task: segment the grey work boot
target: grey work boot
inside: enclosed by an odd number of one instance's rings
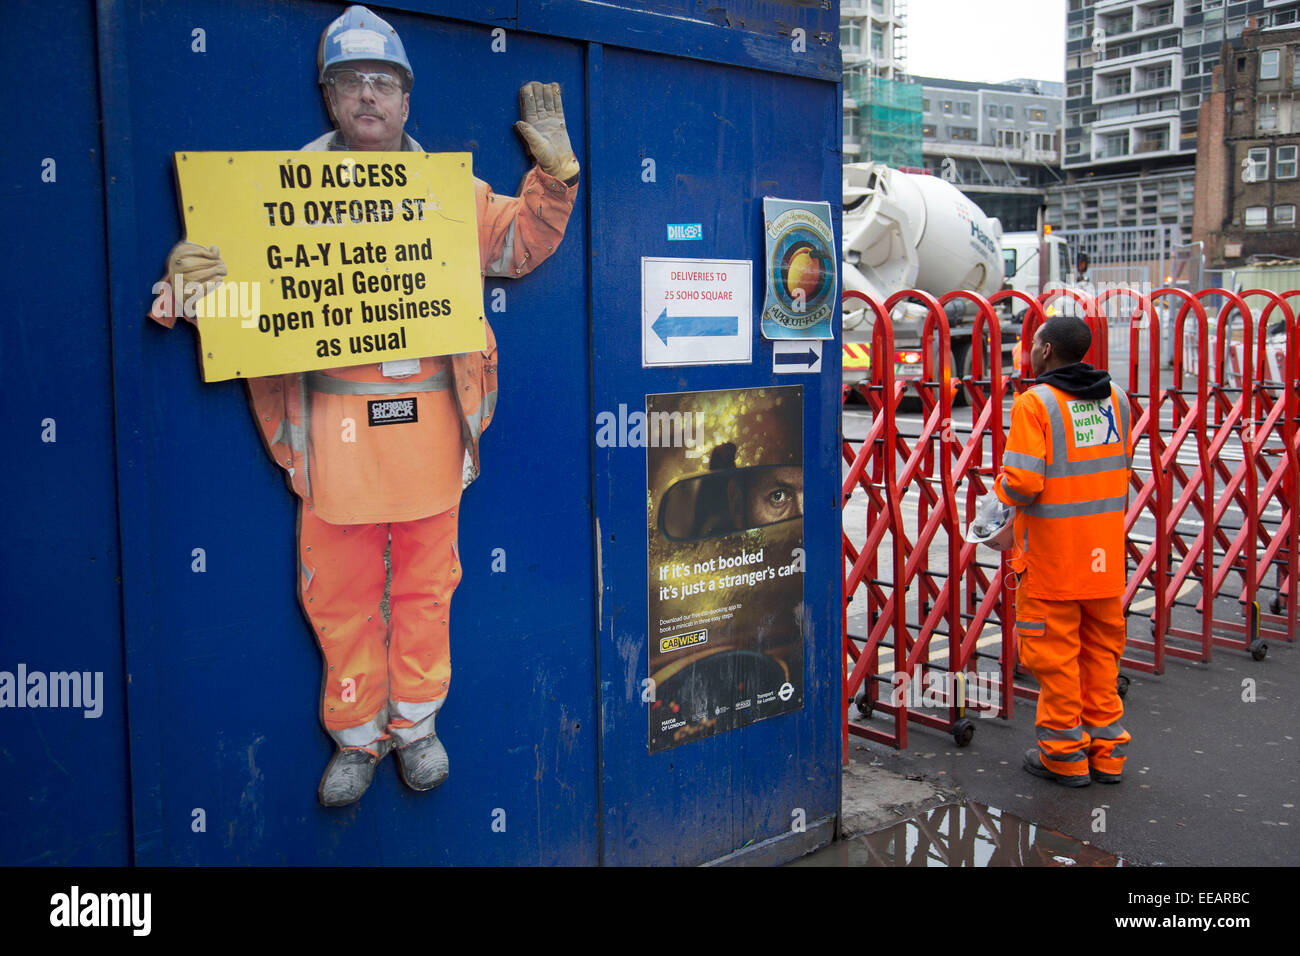
[[[440,785],[449,776],[449,765],[447,753],[435,734],[430,734],[404,746],[399,747],[397,751],[403,781],[411,788],[418,791],[427,791]]]
[[[388,749],[386,745],[377,754],[361,748],[341,748],[332,758],[326,768],[319,785],[318,794],[320,802],[326,807],[345,806],[358,801],[371,784],[376,766]]]

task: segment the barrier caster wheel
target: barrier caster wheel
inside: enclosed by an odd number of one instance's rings
[[[870,701],[865,695],[861,695],[855,699],[855,704],[861,716],[865,719],[871,717],[872,713],[872,706]]]
[[[958,747],[967,747],[971,742],[975,733],[975,725],[972,721],[963,718],[957,721],[954,725],[952,731],[953,737],[955,742]]]
[[[1248,646],[1253,660],[1257,661],[1261,661],[1266,658],[1268,651],[1268,646],[1267,642],[1261,639],[1257,639]]]
[[[1280,614],[1282,610],[1282,603],[1280,597],[1275,597],[1270,600],[1269,607],[1270,613],[1276,615]]]
[[[1126,697],[1130,684],[1130,678],[1124,675],[1119,675],[1117,678],[1116,687],[1118,695],[1122,699]]]

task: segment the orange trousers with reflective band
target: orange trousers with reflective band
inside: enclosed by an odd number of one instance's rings
[[[1036,718],[1039,752],[1044,766],[1057,774],[1087,776],[1090,769],[1107,774],[1122,774],[1125,746],[1131,738],[1121,725],[1123,708],[1116,684],[1126,637],[1126,624],[1120,596],[1071,601],[1046,600],[1016,593],[1016,629],[1019,661],[1034,675],[1040,687]]]
[[[391,727],[410,727],[410,721],[388,720],[389,702],[440,702],[447,692],[450,678],[449,603],[462,574],[456,546],[458,506],[439,515],[404,522],[339,525],[324,522],[304,505],[300,507],[299,539],[301,600],[325,659],[321,719],[329,732],[362,726],[378,718],[375,739],[381,739]],[[389,595],[390,621],[386,625],[381,607],[387,574],[384,557],[391,539],[392,578]],[[349,741],[360,746],[369,741]]]

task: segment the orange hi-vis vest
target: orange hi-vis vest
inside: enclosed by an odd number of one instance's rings
[[[1003,456],[1003,468],[993,487],[1000,501],[1017,508],[1011,568],[1023,574],[1019,586],[1027,596],[1050,600],[1082,600],[1123,595],[1126,577],[1124,516],[1127,504],[1133,445],[1130,429],[1130,407],[1126,394],[1112,383],[1109,399],[1087,399],[1044,383],[1036,385],[1015,399],[1012,410],[1012,421]]]

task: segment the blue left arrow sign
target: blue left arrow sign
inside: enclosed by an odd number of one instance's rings
[[[739,335],[739,316],[676,316],[668,317],[666,307],[650,327],[667,347],[669,337],[697,337],[702,336],[725,337],[735,337]]]

